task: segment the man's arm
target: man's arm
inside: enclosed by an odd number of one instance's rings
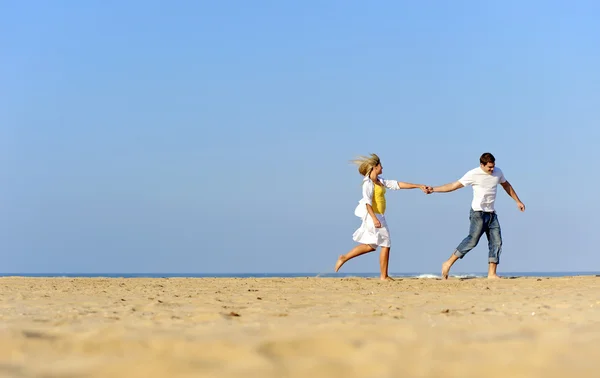
[[[455,182],[446,184],[441,186],[435,187],[432,188],[432,192],[436,192],[441,193],[451,192],[461,188],[465,186],[464,185],[458,181]]]
[[[509,196],[515,200],[517,204],[520,211],[525,211],[525,205],[522,203],[513,187],[512,186],[508,181],[503,182],[505,183],[501,183],[502,186]]]

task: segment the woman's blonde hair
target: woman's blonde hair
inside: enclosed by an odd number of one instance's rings
[[[350,162],[352,162],[358,166],[358,172],[363,176],[371,175],[370,174],[374,167],[380,164],[380,158],[376,154],[370,153],[370,157],[364,156],[360,156]]]

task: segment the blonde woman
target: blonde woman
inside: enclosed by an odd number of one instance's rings
[[[362,219],[362,225],[353,233],[353,240],[360,243],[346,254],[339,256],[335,268],[337,273],[344,263],[353,258],[376,250],[377,247],[381,247],[380,258],[380,280],[392,280],[388,275],[388,266],[391,241],[385,217],[386,203],[385,196],[387,188],[392,190],[420,188],[426,195],[432,190],[429,186],[389,180],[380,177],[383,170],[380,159],[376,154],[372,154],[368,157],[362,156],[352,161],[358,166],[359,173],[363,176],[362,193],[362,198],[355,210],[355,215]]]

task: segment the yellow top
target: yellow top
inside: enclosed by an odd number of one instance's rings
[[[374,184],[374,189],[372,201],[372,208],[375,214],[384,214],[386,209],[386,201],[385,197],[386,189],[384,186]]]

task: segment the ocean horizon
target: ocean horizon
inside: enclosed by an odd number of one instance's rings
[[[348,273],[24,273],[0,273],[0,277],[18,277],[57,278],[61,277],[70,278],[298,278],[311,277],[334,278],[347,278],[351,277],[368,278],[375,278],[379,276],[377,272],[367,273],[352,272]],[[559,271],[555,272],[500,272],[500,275],[506,278],[529,277],[556,277],[583,276],[596,276],[600,275],[600,271]],[[390,277],[407,278],[429,278],[433,279],[441,277],[439,273],[429,272],[406,272],[404,273],[390,273]],[[461,278],[477,278],[486,276],[487,272],[460,272],[450,274],[450,277]]]

